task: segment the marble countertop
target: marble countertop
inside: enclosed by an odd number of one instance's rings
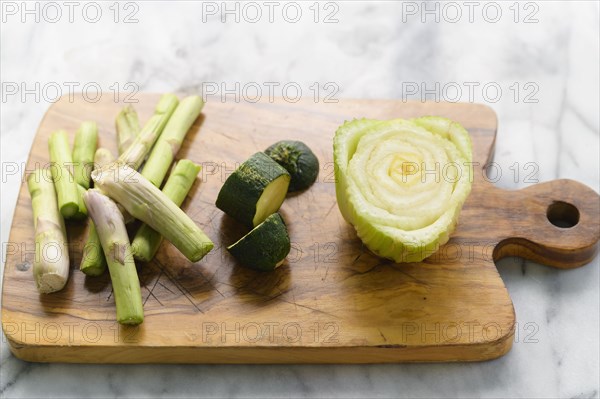
[[[337,1],[314,4],[310,2],[178,2],[145,1],[80,3],[57,2],[51,7],[43,3],[3,1],[2,6],[1,45],[1,156],[2,166],[1,243],[7,242],[22,171],[37,127],[47,107],[61,94],[86,90],[91,99],[100,88],[103,96],[123,92],[150,91],[210,92],[229,101],[252,99],[258,86],[265,97],[272,86],[274,95],[314,96],[318,87],[318,100],[352,98],[394,98],[483,102],[498,113],[499,127],[495,159],[504,171],[497,184],[505,188],[522,188],[534,182],[571,177],[600,192],[599,120],[600,96],[599,4],[595,2],[459,2],[449,3]],[[566,397],[587,398],[599,396],[599,259],[575,270],[558,270],[518,259],[505,259],[497,266],[513,299],[518,322],[513,350],[500,359],[481,363],[453,364],[229,366],[104,365],[29,364],[12,357],[2,336],[0,372],[0,397],[86,397],[145,396],[186,397],[206,396],[307,397]]]

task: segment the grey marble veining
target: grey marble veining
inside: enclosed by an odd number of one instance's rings
[[[5,6],[9,3],[22,8],[19,1],[2,3],[1,46],[2,109],[1,116],[1,163],[25,163],[37,127],[52,98],[51,92],[35,97],[6,94],[13,84],[45,87],[54,82],[66,90],[65,82],[96,83],[110,96],[112,86],[132,83],[141,91],[199,92],[207,81],[232,88],[236,83],[293,82],[300,86],[304,96],[312,96],[310,85],[332,83],[339,89],[334,98],[406,98],[420,101],[422,93],[410,94],[410,84],[440,89],[426,98],[455,99],[452,88],[461,88],[460,100],[486,103],[498,113],[499,127],[495,160],[504,172],[496,184],[505,188],[527,187],[525,164],[537,164],[532,180],[545,181],[558,178],[574,178],[600,191],[599,121],[600,93],[599,7],[597,2],[520,2],[518,18],[510,2],[498,2],[503,16],[492,24],[493,10],[484,19],[481,2],[470,23],[466,3],[457,2],[463,18],[454,24],[446,3],[429,3],[428,7],[440,7],[439,23],[429,14],[422,23],[422,2],[332,2],[319,4],[319,22],[315,24],[312,2],[298,3],[303,15],[297,23],[286,22],[281,13],[284,2],[276,9],[272,24],[266,14],[256,24],[248,21],[255,14],[241,15],[237,24],[230,14],[223,24],[220,13],[209,15],[213,7],[222,8],[221,2],[150,2],[121,3],[117,24],[110,3],[101,3],[102,17],[96,24],[85,20],[79,7],[71,24],[62,4],[63,19],[55,23],[46,20],[53,15],[41,15],[39,23]],[[11,357],[3,336],[0,369],[0,395],[4,397],[91,397],[142,396],[345,397],[599,397],[599,260],[576,270],[561,271],[516,259],[505,259],[497,266],[513,298],[518,324],[514,347],[508,355],[495,361],[469,364],[232,366],[88,365],[29,364]],[[7,241],[21,177],[2,171],[1,242]],[[502,89],[500,97],[482,91],[484,85]],[[123,23],[123,19],[132,11],[137,22]],[[332,11],[337,22],[322,23]],[[257,2],[264,15],[268,10],[264,3]],[[511,168],[518,161],[518,179]],[[470,99],[469,85],[475,88]]]

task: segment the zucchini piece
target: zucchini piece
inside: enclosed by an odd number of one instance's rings
[[[290,180],[290,174],[281,166],[264,153],[258,152],[243,163],[228,177],[221,189],[216,200],[216,206],[231,217],[248,226],[254,227],[260,224],[270,215],[278,211],[286,196]]]
[[[238,241],[227,248],[232,255],[242,264],[253,269],[261,271],[271,271],[280,266],[290,251],[291,245],[287,229],[284,221],[279,213],[274,213],[268,217],[261,223]]]
[[[300,141],[287,140],[283,140],[272,145],[265,150],[265,153],[282,166],[290,173],[291,179],[288,191],[291,192],[303,190],[309,187],[316,181],[319,171],[319,162],[316,156],[307,145]]]

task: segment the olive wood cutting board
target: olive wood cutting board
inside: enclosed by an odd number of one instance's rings
[[[223,103],[209,100],[178,155],[204,165],[202,173],[182,207],[215,242],[215,249],[202,260],[192,265],[169,243],[164,241],[154,261],[138,265],[145,313],[145,323],[134,328],[117,325],[109,275],[88,279],[78,269],[86,232],[85,222],[67,222],[72,272],[67,286],[59,293],[39,295],[32,277],[34,234],[31,205],[25,182],[21,187],[6,254],[2,295],[2,327],[12,352],[21,359],[43,362],[136,363],[363,363],[417,361],[475,361],[499,357],[510,350],[515,330],[515,314],[510,297],[494,263],[502,257],[516,255],[562,269],[586,265],[595,255],[599,233],[599,197],[591,188],[567,179],[532,185],[516,192],[496,188],[482,172],[493,155],[497,124],[495,113],[484,105],[404,102],[395,100],[342,100],[335,104],[300,102]],[[473,138],[475,168],[473,188],[450,242],[422,263],[396,264],[372,255],[362,245],[353,228],[343,220],[336,203],[331,140],[338,125],[355,117],[389,118],[441,115],[463,123]],[[313,149],[321,163],[319,179],[308,191],[289,196],[280,210],[288,226],[293,248],[283,266],[268,274],[241,267],[224,248],[244,234],[244,230],[213,205],[225,177],[250,155],[281,139],[301,139]],[[48,164],[47,139],[52,130],[66,129],[72,138],[81,120],[97,120],[100,131],[100,144],[116,153],[114,118],[122,105],[104,96],[98,103],[90,103],[66,97],[52,105],[41,122],[26,168]],[[159,95],[143,94],[135,105],[143,122],[151,115]]]

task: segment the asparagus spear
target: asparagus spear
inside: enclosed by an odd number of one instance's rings
[[[73,164],[72,156],[66,131],[59,130],[51,134],[49,141],[50,160],[52,164],[51,171],[58,199],[58,206],[61,213],[65,218],[76,216],[80,208],[79,204],[80,196],[76,183],[69,169]]]
[[[77,183],[78,199],[78,209],[76,213],[71,217],[74,219],[84,219],[87,215],[87,208],[83,199],[83,195],[85,194],[86,189],[81,186]]]
[[[98,137],[98,128],[96,122],[83,122],[80,127],[75,136],[72,156],[74,163],[74,173],[75,181],[86,190],[90,188],[90,177],[93,166],[94,157],[97,145]]]
[[[107,267],[106,259],[101,246],[96,227],[93,221],[90,218],[88,225],[88,236],[86,244],[84,248],[82,259],[80,266],[80,270],[87,275],[92,276],[98,276],[103,274]],[[110,151],[104,148],[97,148],[94,158],[94,168],[97,169],[102,167],[114,161],[114,157]]]
[[[49,293],[61,290],[67,282],[69,274],[69,258],[66,231],[62,215],[59,211],[54,184],[50,178],[50,173],[44,169],[37,169],[27,178],[28,188],[32,200],[35,234],[35,245],[36,251],[33,266],[33,272],[38,291],[42,293]]]
[[[183,140],[185,136],[200,113],[204,105],[202,98],[198,96],[190,96],[183,99],[174,112],[154,146],[142,170],[142,175],[156,186],[160,187],[173,160],[180,148]]]
[[[107,149],[103,148],[99,148],[96,152],[94,159],[94,170],[99,169],[115,161],[113,154]],[[126,225],[134,220],[134,219],[120,204],[116,204],[123,215]]]
[[[85,274],[89,276],[101,276],[105,271],[107,266],[105,257],[101,245],[96,227],[93,221],[90,218],[88,226],[88,236],[87,241],[84,247],[82,258],[80,265],[80,270]]]
[[[115,125],[117,134],[119,154],[122,154],[133,142],[140,132],[141,128],[138,117],[138,115],[134,108],[130,105],[123,108],[116,117]]]
[[[144,159],[148,154],[161,133],[178,104],[178,98],[173,94],[164,94],[159,101],[155,109],[155,113],[144,126],[140,133],[129,147],[119,157],[118,161],[127,164],[137,170],[141,165]]]
[[[128,165],[116,162],[92,173],[92,178],[97,187],[123,206],[132,216],[146,223],[156,230],[179,249],[190,261],[196,262],[206,255],[214,246],[212,242],[198,226],[172,201],[155,186]]]
[[[96,150],[94,157],[94,168],[92,169],[98,169],[114,161],[115,159],[112,153],[108,149],[104,148],[101,147]]]
[[[91,216],[97,228],[99,238],[107,261],[115,298],[117,321],[122,324],[139,324],[143,322],[143,309],[140,285],[124,221],[122,216],[114,202],[100,191],[96,189],[89,189],[84,197]]]
[[[182,204],[193,184],[197,175],[201,169],[201,166],[196,164],[189,160],[185,159],[177,162],[175,167],[164,186],[162,192],[179,207]],[[161,235],[147,224],[143,224],[138,231],[133,239],[132,244],[134,255],[137,260],[148,262],[154,257],[163,239]]]

